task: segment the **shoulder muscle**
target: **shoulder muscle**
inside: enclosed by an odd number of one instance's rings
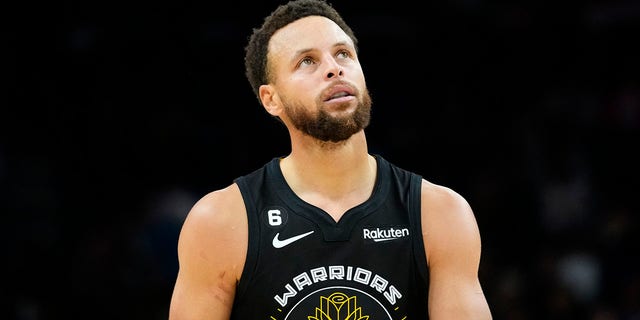
[[[245,207],[237,185],[233,184],[226,188],[209,193],[200,199],[190,211],[182,227],[178,243],[179,270],[171,305],[171,319],[179,319],[216,318],[215,316],[230,314],[237,283],[243,270],[247,248],[247,239],[248,233]]]
[[[422,191],[422,226],[426,252],[428,261],[432,264],[442,257],[452,258],[465,257],[477,257],[480,253],[480,239],[478,227],[472,210],[467,201],[460,194],[449,188],[431,183],[423,180]]]

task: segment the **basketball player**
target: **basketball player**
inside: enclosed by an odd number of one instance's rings
[[[279,320],[434,319],[492,319],[478,276],[481,248],[480,235],[474,215],[466,200],[453,190],[427,181],[418,174],[401,169],[378,155],[368,153],[365,130],[370,120],[371,101],[358,57],[356,36],[330,4],[321,0],[295,0],[276,8],[252,34],[246,47],[246,74],[255,94],[267,112],[281,121],[290,133],[291,152],[276,158],[255,171],[238,178],[228,187],[208,193],[194,205],[183,225],[178,245],[180,266],[170,306],[170,320],[267,319]]]

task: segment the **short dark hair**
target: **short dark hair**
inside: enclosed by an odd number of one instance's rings
[[[323,16],[333,21],[351,38],[357,51],[357,40],[353,32],[340,15],[329,3],[324,0],[292,0],[287,3],[278,6],[269,16],[265,17],[263,24],[260,28],[254,28],[253,32],[245,49],[245,74],[256,96],[260,101],[259,92],[259,87],[264,84],[268,83],[270,77],[267,68],[267,63],[268,45],[271,38],[276,31],[295,21],[308,16]]]

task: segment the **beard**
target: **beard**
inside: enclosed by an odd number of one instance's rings
[[[285,111],[287,115],[291,120],[294,127],[304,133],[318,140],[325,142],[340,142],[346,140],[356,133],[365,128],[369,125],[370,119],[372,101],[369,92],[365,89],[354,113],[344,116],[332,116],[323,108],[319,106],[317,114],[309,111],[299,103],[292,103],[283,101]],[[322,101],[317,101],[316,104],[322,107]]]

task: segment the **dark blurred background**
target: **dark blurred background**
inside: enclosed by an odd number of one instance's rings
[[[0,202],[3,250],[2,319],[166,319],[177,268],[176,243],[182,220],[198,198],[290,150],[287,132],[261,108],[244,77],[243,50],[250,33],[279,2],[150,1],[51,1],[46,3],[14,2],[4,5],[1,71],[4,84],[0,102]],[[639,159],[640,99],[640,4],[636,1],[571,1],[567,2],[451,0],[434,3],[351,1],[335,1],[334,5],[360,38],[360,57],[374,102],[372,123],[367,132],[371,151],[462,194],[474,208],[484,241],[480,276],[495,319],[640,319]]]

